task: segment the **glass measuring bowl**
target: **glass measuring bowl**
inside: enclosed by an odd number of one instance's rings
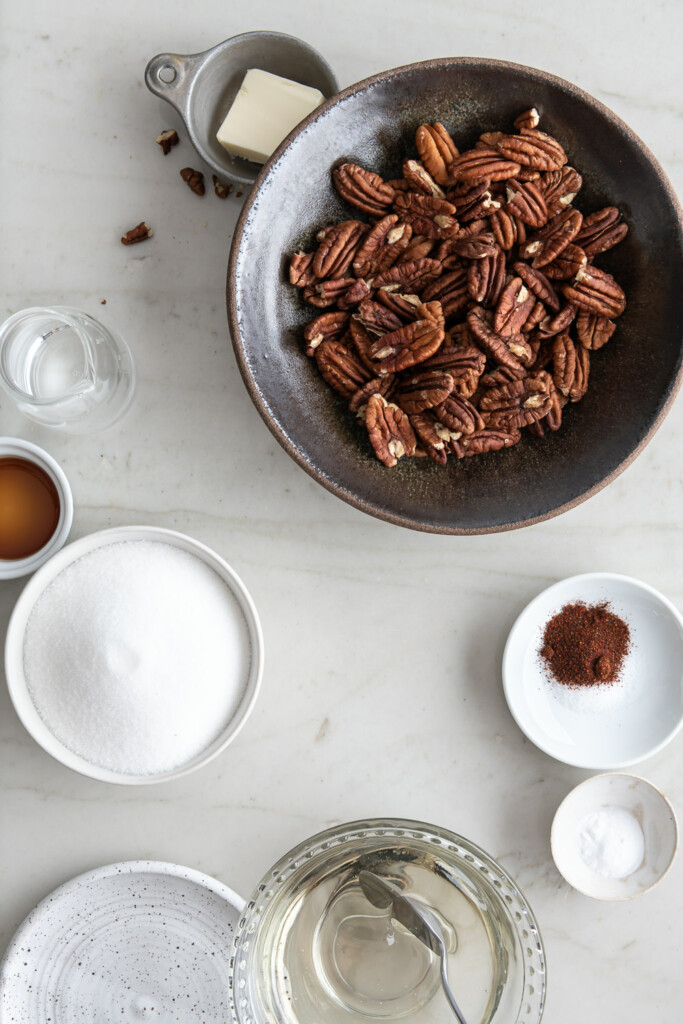
[[[23,414],[45,425],[74,433],[91,433],[108,427],[123,415],[133,396],[135,380],[131,351],[121,337],[84,312],[65,306],[27,308],[13,315],[0,326],[0,383]]]
[[[258,886],[236,931],[232,978],[235,1024],[309,1024],[317,1019],[329,1024],[358,1024],[400,1020],[408,1024],[441,1024],[453,1018],[440,985],[438,960],[430,950],[362,895],[357,874],[364,869],[383,876],[436,913],[448,940],[448,979],[468,1024],[539,1024],[545,999],[545,955],[537,924],[525,899],[508,874],[482,850],[462,837],[430,825],[397,819],[375,819],[334,827],[303,843],[280,860]]]

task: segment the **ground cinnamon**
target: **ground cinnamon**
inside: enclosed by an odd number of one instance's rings
[[[565,605],[545,626],[542,646],[539,653],[546,663],[552,675],[558,682],[572,686],[589,686],[615,682],[619,676],[623,661],[630,648],[630,631],[627,623],[614,613],[607,602],[595,605],[579,602]]]

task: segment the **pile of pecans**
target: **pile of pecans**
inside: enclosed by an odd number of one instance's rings
[[[317,250],[293,254],[288,275],[307,303],[325,311],[304,328],[307,355],[314,357],[321,375],[365,425],[377,458],[390,468],[403,456],[427,456],[444,465],[450,453],[458,458],[507,448],[519,442],[523,427],[541,436],[560,427],[564,405],[582,399],[588,387],[591,354],[611,338],[625,305],[625,294],[612,276],[594,266],[594,258],[623,240],[628,230],[615,206],[585,216],[571,204],[583,183],[558,141],[538,128],[539,114],[532,108],[514,120],[515,135],[497,131],[484,133],[472,149],[461,154],[442,123],[420,125],[415,135],[419,159],[405,159],[400,179],[389,181],[351,162],[332,169],[334,184],[344,200],[370,220],[351,219],[324,227],[317,235]]]

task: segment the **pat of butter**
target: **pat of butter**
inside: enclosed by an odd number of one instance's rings
[[[219,143],[230,153],[261,163],[265,162],[294,127],[317,107],[324,98],[323,94],[318,90],[259,69],[249,69],[236,97],[216,136]]]

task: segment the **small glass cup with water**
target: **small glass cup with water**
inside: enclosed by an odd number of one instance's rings
[[[0,327],[0,384],[23,414],[42,424],[72,433],[92,433],[110,426],[124,414],[134,396],[135,372],[130,349],[121,337],[86,313],[68,306],[30,307],[13,315]]]

